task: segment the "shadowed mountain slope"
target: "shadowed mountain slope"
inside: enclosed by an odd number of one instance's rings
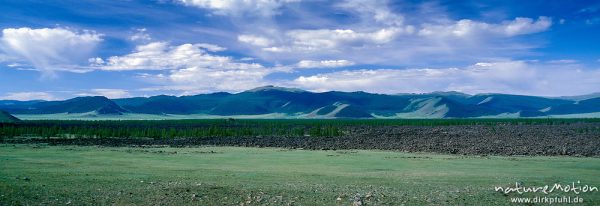
[[[541,117],[551,115],[595,113],[600,112],[600,98],[594,98],[582,100],[503,94],[486,94],[470,95],[457,92],[437,92],[422,94],[399,94],[391,95],[360,92],[342,92],[334,91],[318,93],[297,89],[269,86],[257,88],[234,94],[222,92],[189,96],[160,96],[117,99],[112,100],[104,97],[79,97],[63,101],[20,101],[6,100],[0,101],[0,108],[14,114],[46,114],[69,113],[84,113],[93,112],[100,115],[106,114],[110,115],[127,113],[161,115],[185,115],[200,114],[220,116],[255,115],[277,114],[294,118],[453,118],[493,117],[497,116],[528,117]]]
[[[1,108],[14,114],[45,114],[68,113],[78,113],[95,112],[99,114],[119,114],[127,112],[113,101],[103,96],[94,96],[92,97],[77,97],[72,99],[61,101],[49,101],[29,102],[25,102],[20,108],[18,103],[14,103],[7,107]],[[0,107],[2,107],[1,103]]]
[[[13,116],[5,111],[0,110],[0,123],[11,123],[18,122],[21,121],[17,118]]]

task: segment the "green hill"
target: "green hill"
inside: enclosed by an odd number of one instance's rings
[[[20,121],[19,119],[4,111],[0,110],[0,123],[11,123]]]

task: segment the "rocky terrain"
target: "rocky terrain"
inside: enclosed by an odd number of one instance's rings
[[[4,143],[47,143],[53,145],[89,145],[112,146],[142,146],[165,145],[176,147],[181,147],[205,145],[230,146],[263,147],[275,147],[316,150],[361,149],[391,150],[409,152],[426,152],[448,154],[481,155],[541,155],[554,156],[558,155],[581,156],[600,156],[600,123],[573,123],[571,124],[549,125],[494,125],[490,126],[480,125],[445,126],[345,126],[343,135],[335,137],[313,137],[309,136],[297,137],[273,136],[238,137],[204,137],[165,139],[135,138],[90,138],[68,139],[3,139]]]

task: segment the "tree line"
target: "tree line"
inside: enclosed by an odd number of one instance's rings
[[[66,138],[170,138],[197,137],[229,137],[276,136],[286,136],[290,137],[299,136],[329,137],[342,135],[342,130],[340,126],[326,125],[277,124],[242,122],[244,123],[200,122],[156,121],[143,122],[133,121],[23,121],[25,122],[14,124],[0,124],[0,136],[5,137],[38,137],[49,138],[53,137]]]
[[[170,138],[193,137],[225,137],[282,136],[294,137],[298,136],[329,137],[340,136],[344,134],[345,128],[359,126],[364,128],[386,126],[442,126],[465,125],[503,125],[508,124],[512,125],[549,124],[567,124],[583,122],[600,122],[600,119],[563,119],[535,118],[519,118],[517,119],[258,119],[254,120],[222,119],[178,120],[114,120],[92,121],[70,120],[29,120],[16,123],[0,123],[0,137],[28,137],[91,138]]]

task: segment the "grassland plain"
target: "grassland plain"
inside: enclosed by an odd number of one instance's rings
[[[357,201],[369,205],[509,205],[511,197],[532,197],[536,195],[503,194],[494,190],[494,186],[510,186],[518,182],[526,186],[540,186],[557,183],[569,184],[576,181],[593,186],[600,186],[600,159],[579,157],[515,157],[446,155],[423,153],[403,153],[390,151],[362,150],[339,150],[335,151],[295,150],[274,148],[216,147],[200,147],[180,148],[158,147],[147,148],[139,147],[51,146],[40,144],[0,144],[0,205],[86,205],[132,204],[140,205],[350,205]],[[575,194],[555,192],[547,196],[578,196],[584,199],[583,205],[600,205],[600,192]]]

